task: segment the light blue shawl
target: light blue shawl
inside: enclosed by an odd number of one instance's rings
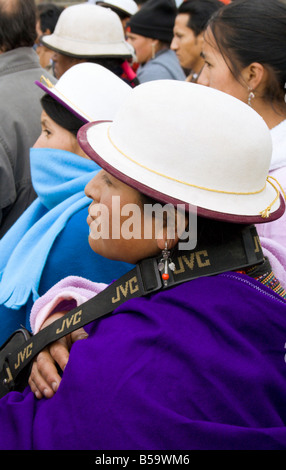
[[[32,181],[38,197],[28,208],[0,241],[0,304],[4,304],[7,308],[18,309],[26,303],[32,292],[34,302],[38,297],[38,289],[41,275],[51,248],[56,238],[73,214],[90,204],[90,200],[84,195],[84,187],[100,169],[93,161],[63,150],[40,148],[34,148],[30,150]]]

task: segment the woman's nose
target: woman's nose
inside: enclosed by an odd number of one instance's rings
[[[100,200],[99,199],[99,194],[100,188],[99,181],[100,177],[99,174],[104,170],[101,170],[89,181],[85,187],[85,190],[84,190],[87,197],[96,201]]]

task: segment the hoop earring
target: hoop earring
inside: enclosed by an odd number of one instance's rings
[[[251,108],[252,106],[252,99],[256,98],[255,97],[255,95],[253,91],[251,90],[253,89],[249,89],[248,102],[248,104]]]

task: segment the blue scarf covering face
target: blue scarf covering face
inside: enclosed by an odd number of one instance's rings
[[[34,302],[38,297],[38,289],[42,272],[51,249],[56,238],[66,225],[71,216],[90,204],[90,199],[85,196],[84,189],[86,185],[101,168],[93,161],[64,150],[41,148],[31,148],[30,153],[32,181],[38,197],[28,208],[0,241],[0,304],[4,304],[7,308],[18,309],[25,304],[32,292]]]

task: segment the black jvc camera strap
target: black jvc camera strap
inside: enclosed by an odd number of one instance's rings
[[[128,300],[153,293],[161,289],[171,288],[179,284],[199,277],[210,276],[224,272],[238,270],[262,263],[264,259],[257,233],[254,226],[247,226],[238,231],[236,237],[225,238],[221,244],[207,246],[198,244],[194,250],[188,251],[178,251],[171,257],[174,264],[174,270],[169,272],[169,277],[167,285],[163,282],[161,271],[157,268],[161,258],[150,258],[142,260],[130,271],[111,284],[101,292],[86,302],[68,312],[61,318],[57,320],[33,336],[26,329],[16,331],[5,343],[0,349],[0,397],[13,390],[21,391],[26,387],[32,361],[36,355],[49,344],[97,319],[112,313],[115,309]]]

